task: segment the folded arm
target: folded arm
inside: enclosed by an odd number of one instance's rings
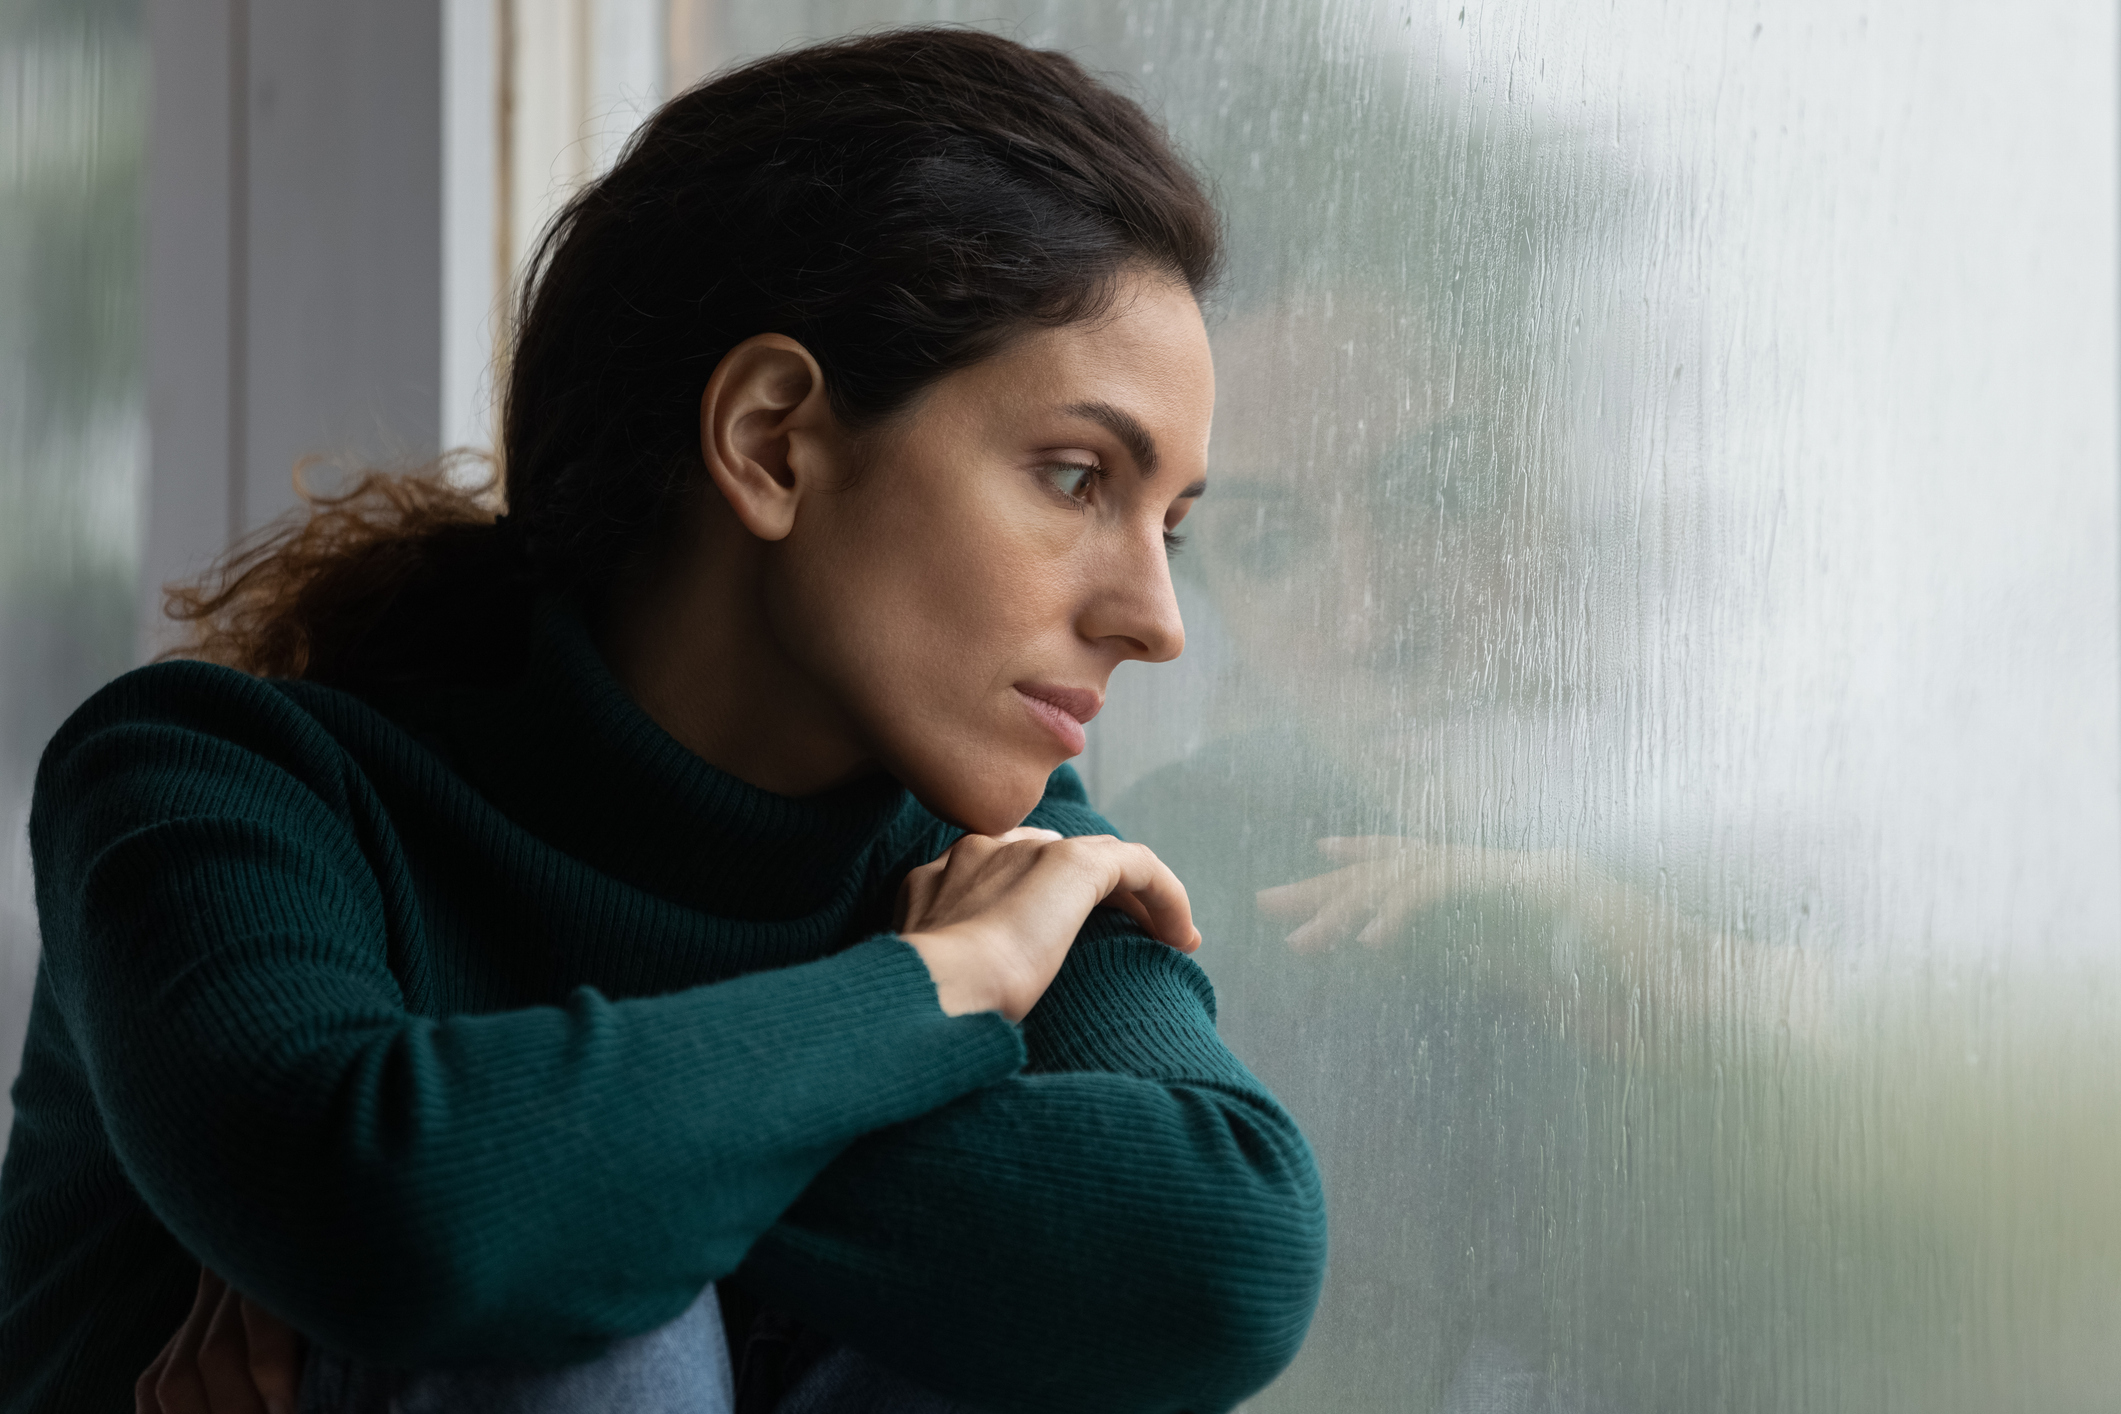
[[[753,1250],[742,1270],[761,1292],[940,1392],[999,1410],[1199,1411],[1228,1408],[1267,1382],[1296,1354],[1318,1296],[1324,1263],[1324,1206],[1313,1158],[1293,1122],[1215,1036],[1209,984],[1191,960],[1152,941],[1122,914],[1096,912],[1023,1030],[1031,1061],[1027,1071],[855,1144],[825,1169]],[[1030,820],[1078,834],[1104,826],[1089,810],[1054,802]]]
[[[242,745],[185,725],[182,712],[76,728],[48,756],[32,825],[47,969],[118,1161],[155,1216],[202,1262],[315,1338],[358,1357],[402,1365],[578,1359],[680,1313],[706,1282],[726,1273],[823,1166],[857,1136],[925,1112],[1018,1069],[1024,1052],[1012,1027],[993,1015],[946,1018],[921,960],[899,939],[880,938],[817,962],[660,997],[615,1001],[581,988],[560,1005],[437,1019],[411,1015],[388,962],[394,924],[384,896],[389,867],[360,836],[328,743],[262,699]]]

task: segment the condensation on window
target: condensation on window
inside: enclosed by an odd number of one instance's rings
[[[1174,864],[1198,901],[1226,1039],[1300,1117],[1326,1172],[1333,1230],[1329,1284],[1306,1350],[1256,1410],[2087,1410],[2110,1407],[2121,1357],[2121,750],[2117,750],[2115,18],[2107,7],[1627,1],[1591,6],[1326,0],[880,4],[736,0],[720,11],[720,61],[905,19],[976,23],[1071,52],[1150,106],[1210,176],[1227,216],[1232,271],[1210,314],[1221,389],[1207,494],[1176,564],[1190,645],[1177,665],[1122,667],[1084,767],[1095,801]]]

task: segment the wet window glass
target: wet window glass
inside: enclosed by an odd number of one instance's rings
[[[1338,0],[936,5],[738,2],[721,8],[718,60],[907,18],[976,22],[1072,51],[1143,98],[1212,177],[1229,220],[1231,274],[1210,315],[1220,386],[1209,483],[1175,564],[1189,635],[1179,663],[1122,668],[1083,765],[1095,801],[1174,864],[1196,897],[1225,1037],[1303,1121],[1327,1174],[1333,1229],[1330,1281],[1307,1348],[1258,1410],[2094,1409],[2120,1373],[2121,1214],[2107,1177],[2121,1153],[2121,707],[2116,698],[2115,21],[2102,7],[1756,6],[1649,0],[1585,7]]]

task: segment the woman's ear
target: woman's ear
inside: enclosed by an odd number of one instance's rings
[[[819,364],[799,342],[781,335],[764,333],[741,342],[723,357],[708,381],[700,402],[700,452],[712,482],[748,531],[762,540],[780,540],[793,531],[798,505],[807,493],[838,476],[842,442]]]

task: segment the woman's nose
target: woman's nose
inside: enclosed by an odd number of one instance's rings
[[[1125,658],[1161,663],[1177,658],[1184,648],[1184,630],[1160,525],[1146,555],[1137,551],[1114,557],[1094,594],[1083,624],[1084,636],[1101,641],[1116,641]]]

